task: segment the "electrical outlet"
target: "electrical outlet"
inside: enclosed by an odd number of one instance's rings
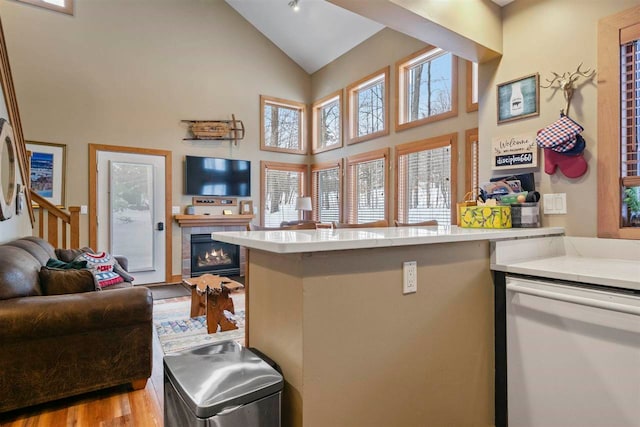
[[[413,293],[417,292],[417,265],[416,261],[409,261],[403,263],[403,294]]]

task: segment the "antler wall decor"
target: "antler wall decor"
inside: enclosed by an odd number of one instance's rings
[[[555,72],[551,73],[555,76],[551,79],[545,79],[549,84],[545,86],[540,84],[540,88],[550,88],[555,85],[554,89],[554,93],[560,88],[563,92],[566,102],[566,109],[561,110],[561,114],[569,114],[570,102],[576,87],[574,85],[580,77],[588,79],[594,76],[597,70],[588,69],[582,72],[581,68],[583,64],[580,63],[575,72],[566,72],[561,75]]]

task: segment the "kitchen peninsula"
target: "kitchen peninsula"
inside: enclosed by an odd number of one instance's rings
[[[247,279],[247,344],[264,352],[281,366],[286,383],[283,399],[283,426],[493,425],[494,392],[493,291],[490,263],[490,241],[564,234],[562,228],[491,230],[462,229],[454,226],[393,228],[292,230],[211,233],[214,239],[248,248]],[[404,295],[402,286],[403,263],[407,261],[417,261],[417,292]]]

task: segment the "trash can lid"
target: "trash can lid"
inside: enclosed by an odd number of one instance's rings
[[[200,347],[164,357],[165,375],[173,385],[196,416],[200,418],[208,418],[219,413],[224,409],[252,402],[282,390],[283,386],[283,376],[250,350],[230,340],[214,344]]]

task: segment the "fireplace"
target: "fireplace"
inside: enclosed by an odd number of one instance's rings
[[[239,246],[218,241],[212,240],[210,234],[193,234],[191,237],[191,277],[196,277],[206,273],[216,274],[223,276],[231,276],[240,274],[240,261]]]

